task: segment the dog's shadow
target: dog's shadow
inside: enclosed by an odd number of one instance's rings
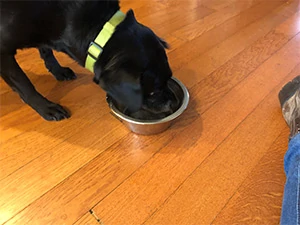
[[[91,125],[94,121],[101,125],[101,116],[97,115],[98,109],[101,115],[103,115],[105,119],[109,119],[114,126],[119,126],[119,129],[127,129],[111,115],[107,104],[105,100],[105,92],[92,82],[92,76],[85,74],[77,74],[77,79],[72,81],[58,82],[50,75],[36,75],[29,72],[29,76],[39,92],[53,102],[60,103],[67,108],[71,108],[71,114],[77,114],[76,118],[72,117],[66,121],[56,122],[51,122],[45,121],[33,110],[22,102],[17,94],[5,87],[0,99],[0,121],[11,117],[9,123],[5,122],[1,124],[2,133],[10,129],[17,129],[19,133],[32,132],[36,132],[48,137],[58,139],[62,141],[69,142],[73,145],[78,145],[82,147],[98,149],[102,147],[97,144],[93,144],[70,137],[73,136],[72,131],[74,125],[73,118],[78,123]],[[200,116],[197,110],[197,101],[190,95],[190,102],[185,112],[174,121],[169,129],[163,133],[157,135],[147,136],[138,135],[128,132],[126,136],[138,139],[142,142],[146,139],[168,138],[177,136],[197,120],[197,132],[192,134],[192,138],[187,138],[188,142],[185,143],[186,147],[193,144],[201,135],[201,130],[202,124]],[[87,131],[79,135],[83,140],[89,138],[92,134]],[[74,136],[79,131],[74,130]],[[94,112],[89,114],[91,108]],[[18,119],[12,117],[18,115]],[[76,112],[79,108],[80,113]],[[64,134],[67,130],[68,135]],[[193,74],[193,71],[188,72]],[[95,133],[95,130],[90,131]],[[67,127],[71,128],[69,131]],[[184,80],[179,77],[180,80]],[[83,126],[83,129],[87,128]]]

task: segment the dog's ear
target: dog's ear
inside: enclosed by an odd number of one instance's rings
[[[137,22],[136,18],[135,17],[134,13],[132,9],[131,9],[126,13],[126,17],[127,21],[132,22]]]
[[[125,107],[131,112],[135,112],[139,110],[142,106],[143,97],[142,90],[140,82],[140,78],[135,78],[132,74],[128,72],[123,69],[116,71],[108,71],[102,74],[99,83],[102,88],[118,103]]]
[[[159,42],[163,45],[164,48],[169,49],[170,47],[168,43],[163,39],[158,37]]]

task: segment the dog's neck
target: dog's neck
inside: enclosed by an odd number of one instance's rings
[[[115,0],[108,0],[106,1],[84,1],[74,5],[72,9],[66,11],[69,22],[64,32],[62,40],[67,47],[65,52],[82,66],[84,67],[88,49],[90,44],[96,37],[107,21],[120,9],[119,2]]]
[[[114,33],[117,26],[121,23],[122,23],[125,18],[125,14],[122,12],[118,10],[110,19],[109,21],[105,23],[104,27],[103,27],[95,39],[91,42],[89,47],[88,49],[88,53],[86,58],[85,67],[86,68],[92,72],[94,72],[94,66],[96,62],[99,58],[106,44],[112,36]]]

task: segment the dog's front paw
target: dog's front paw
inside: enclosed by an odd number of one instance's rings
[[[37,111],[45,120],[52,121],[59,121],[63,119],[69,118],[70,116],[70,115],[63,107],[58,104],[57,104],[50,102],[49,103],[42,107],[39,107],[37,110]]]
[[[76,75],[75,74],[70,68],[66,67],[58,67],[60,68],[54,71],[51,71],[57,80],[62,81],[68,80],[72,80],[76,79]]]

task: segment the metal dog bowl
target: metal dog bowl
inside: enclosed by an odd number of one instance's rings
[[[168,82],[168,87],[176,96],[180,102],[180,106],[175,112],[168,116],[162,119],[152,120],[143,120],[137,119],[130,117],[119,111],[119,109],[115,106],[110,98],[107,98],[107,101],[111,110],[111,113],[119,120],[130,130],[135,133],[145,135],[150,135],[160,133],[164,131],[171,125],[172,121],[182,114],[187,107],[189,100],[189,94],[187,88],[176,78],[172,77]]]

